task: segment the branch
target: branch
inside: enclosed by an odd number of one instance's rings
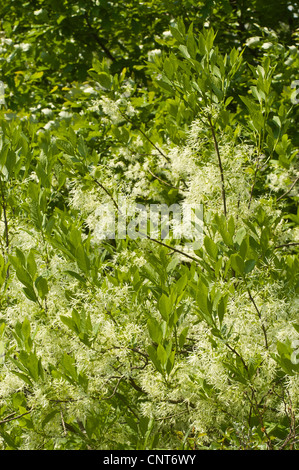
[[[3,215],[5,231],[5,237],[6,253],[8,257],[9,251],[9,232],[7,214],[6,205],[5,196],[3,188],[3,182],[1,176],[0,179],[0,186],[2,202]],[[9,276],[9,265],[7,268],[6,277],[6,281],[8,280]]]
[[[106,193],[111,199],[116,208],[117,209],[118,209],[118,205],[113,197],[107,189],[95,178],[91,175],[90,176],[97,185],[106,192]]]
[[[267,334],[266,329],[263,323],[262,322],[261,314],[256,304],[254,299],[251,294],[250,290],[247,286],[247,291],[250,299],[252,303],[253,304],[256,311],[261,322],[261,325],[263,332],[265,340],[265,345],[266,349],[268,349],[268,345]]]
[[[148,170],[148,171],[153,177],[157,179],[164,184],[172,188],[180,190],[179,189],[179,187],[174,186],[165,181],[156,175],[149,169]]]
[[[292,242],[294,243],[290,243],[284,244],[274,247],[274,249],[279,249],[284,247],[297,246],[299,245],[299,242]]]
[[[277,202],[283,198],[288,194],[290,193],[290,192],[296,184],[299,179],[299,176],[298,176],[287,191],[282,195],[278,198],[277,198],[276,202]]]
[[[118,381],[111,395],[107,397],[102,398],[102,400],[108,400],[112,398],[116,393],[121,381],[122,380],[126,377],[124,375],[120,377],[119,377]]]
[[[198,258],[196,258],[182,251],[164,243],[156,239],[151,238],[150,236],[146,236],[146,238],[154,242],[158,243],[158,244],[167,248],[182,255],[187,257],[192,260],[196,261],[197,263],[201,260]]]
[[[166,154],[158,147],[156,145],[146,134],[143,130],[139,127],[123,112],[119,109],[118,110],[123,118],[131,124],[137,127],[138,130],[148,141],[160,154],[169,164],[170,160]]]
[[[214,144],[215,150],[217,155],[219,168],[221,177],[222,189],[222,196],[224,212],[225,218],[227,215],[226,198],[225,185],[224,178],[224,174],[220,153],[218,143],[215,132],[215,129],[211,119],[210,115],[208,115],[208,119],[212,133]]]

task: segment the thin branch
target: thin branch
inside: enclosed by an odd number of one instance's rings
[[[196,258],[182,251],[164,243],[156,239],[154,239],[147,235],[146,238],[154,242],[171,250],[189,258],[190,259],[196,261],[197,263],[201,260],[198,258]]]
[[[145,393],[143,389],[137,384],[136,383],[132,377],[129,377],[129,381],[133,388],[140,393],[144,393],[143,394]]]
[[[248,367],[243,358],[233,347],[228,344],[230,343],[225,342],[224,343],[227,347],[229,349],[237,356],[238,356],[241,361],[242,362],[244,367],[246,371],[248,371]]]
[[[107,397],[102,398],[102,400],[108,400],[112,398],[116,393],[121,381],[122,380],[126,377],[124,375],[120,377],[119,377],[118,381],[111,395]]]
[[[9,253],[9,232],[7,214],[6,205],[5,196],[3,188],[3,182],[1,176],[0,179],[0,186],[2,203],[3,215],[5,231],[5,239],[6,251],[6,255],[10,254]],[[6,277],[6,281],[8,280],[9,276],[9,265],[7,268]]]
[[[175,189],[179,189],[179,187],[174,186],[165,181],[156,175],[149,169],[148,168],[148,172],[155,178],[164,184],[170,187]]]
[[[284,247],[297,246],[299,245],[299,242],[292,242],[294,243],[290,243],[284,244],[274,247],[274,249],[279,249]]]
[[[214,144],[215,150],[217,155],[219,168],[221,177],[222,189],[222,196],[224,213],[225,217],[227,216],[226,197],[225,186],[224,177],[224,173],[219,148],[217,139],[214,126],[211,119],[210,115],[208,115],[208,119],[212,133]]]
[[[299,178],[299,176],[298,176],[287,191],[282,195],[278,198],[277,198],[276,202],[277,202],[283,198],[290,193],[290,192],[296,184],[298,182]]]
[[[124,119],[134,126],[136,126],[138,131],[145,137],[148,141],[169,164],[170,160],[166,154],[149,138],[143,130],[139,127],[123,112],[119,109],[118,110]]]
[[[4,420],[0,421],[0,425],[11,421],[16,420],[26,415],[31,413],[33,411],[32,409],[20,415],[14,417],[10,417],[16,413],[12,413],[12,414],[7,416]]]
[[[64,432],[65,437],[67,434],[66,426],[63,415],[63,414],[61,409],[60,413],[62,425]]]
[[[106,193],[110,198],[117,209],[119,208],[118,205],[115,200],[111,194],[105,187],[105,186],[101,185],[103,184],[101,183],[95,178],[91,175],[90,176],[97,185],[106,192]]]
[[[128,349],[139,354],[145,358],[147,360],[149,356],[147,353],[141,351],[137,348],[132,348],[128,347]]]
[[[266,349],[268,349],[268,345],[267,334],[266,329],[262,321],[261,313],[260,312],[257,306],[253,297],[252,297],[250,289],[247,286],[247,291],[250,299],[252,303],[253,304],[256,311],[261,322],[261,325],[263,332],[265,340],[265,345]]]
[[[248,209],[250,209],[251,204],[253,196],[253,194],[257,178],[257,174],[259,169],[259,163],[258,161],[255,169],[254,178],[251,188],[250,193],[250,197],[248,205]]]

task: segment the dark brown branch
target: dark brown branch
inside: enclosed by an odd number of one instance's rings
[[[91,175],[90,175],[94,182],[102,189],[103,189],[110,198],[112,201],[115,207],[118,209],[118,205],[113,197],[107,189],[95,178]]]
[[[248,367],[243,358],[237,351],[226,342],[224,343],[227,347],[231,351],[238,357],[239,357],[239,358],[243,364],[244,367],[246,371],[248,371]]]
[[[162,179],[156,175],[149,169],[148,168],[149,173],[155,178],[157,179],[164,184],[170,187],[175,189],[179,189],[179,188],[172,185]]]
[[[274,249],[279,249],[284,247],[297,246],[299,245],[299,242],[292,242],[294,243],[290,243],[284,244],[274,247]]]
[[[112,398],[116,393],[121,381],[122,380],[126,377],[124,376],[122,376],[118,378],[118,381],[116,385],[113,390],[112,394],[110,396],[102,398],[102,400],[108,400]]]
[[[33,411],[31,410],[28,411],[20,415],[12,417],[10,417],[16,413],[14,413],[12,414],[7,416],[4,420],[0,421],[0,425],[11,421],[16,420],[26,415],[31,413]]]
[[[119,109],[119,111],[123,118],[131,124],[137,127],[137,129],[160,154],[167,162],[170,162],[170,160],[166,154],[151,140],[141,128],[137,126],[136,125],[126,114]]]
[[[263,332],[265,340],[265,345],[266,349],[268,349],[268,345],[267,334],[266,329],[262,321],[261,313],[260,312],[256,304],[254,299],[251,294],[250,290],[247,286],[247,290],[250,300],[252,303],[256,311],[261,322],[261,325]]]
[[[151,238],[150,236],[146,236],[146,238],[150,240],[175,252],[187,257],[192,260],[196,261],[197,263],[200,261],[199,258],[196,258],[182,251],[164,243],[156,239]]]
[[[221,157],[220,154],[218,143],[215,131],[215,129],[210,116],[208,116],[208,119],[210,126],[213,138],[214,144],[215,149],[218,161],[219,168],[220,172],[222,187],[222,195],[224,214],[226,218],[227,215],[226,198],[225,185],[224,178],[224,174]]]

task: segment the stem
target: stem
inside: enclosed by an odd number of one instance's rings
[[[113,197],[110,193],[97,179],[90,175],[94,182],[102,189],[106,192],[106,193],[111,199],[116,208],[117,209],[118,209],[118,205]]]
[[[250,195],[250,197],[248,205],[248,209],[250,209],[251,204],[253,196],[253,193],[255,186],[257,178],[257,174],[259,169],[259,162],[257,158],[257,164],[255,169],[254,178],[251,188]]]
[[[28,410],[30,411],[24,412],[24,413],[17,416],[11,417],[13,415],[10,415],[4,419],[5,420],[0,421],[0,425],[11,421],[16,420],[26,415],[31,413],[34,410]],[[13,414],[15,414],[14,412]]]
[[[159,244],[167,248],[172,250],[173,251],[183,255],[197,262],[197,263],[200,261],[199,258],[196,258],[182,251],[164,243],[156,239],[151,238],[150,236],[146,236],[146,238]]]
[[[118,381],[111,395],[107,397],[102,398],[102,400],[108,400],[112,398],[116,393],[121,381],[126,377],[124,376],[122,376],[118,378]]]
[[[239,358],[243,364],[244,367],[247,372],[248,372],[248,367],[243,358],[237,351],[226,342],[224,343],[227,347],[227,348],[231,350],[235,355],[239,357]]]
[[[165,181],[156,175],[149,169],[147,171],[155,178],[161,182],[162,183],[172,188],[180,190],[179,189],[179,187],[174,186]]]
[[[286,196],[291,191],[298,181],[299,180],[299,176],[298,176],[287,191],[282,195],[278,198],[277,198],[276,202],[280,200]]]
[[[85,13],[85,18],[89,29],[93,37],[97,43],[109,58],[111,60],[114,62],[115,60],[114,56],[112,54],[101,39],[100,38],[97,33],[92,26],[89,20],[88,15],[89,14]]]
[[[208,119],[212,133],[214,144],[215,150],[217,155],[219,168],[220,172],[222,187],[222,196],[224,213],[225,217],[227,216],[226,197],[225,186],[224,177],[224,173],[219,148],[217,139],[214,126],[212,122],[211,117],[212,116],[208,115]]]
[[[0,187],[2,203],[3,214],[5,230],[5,237],[6,253],[8,256],[9,250],[9,231],[7,215],[6,204],[2,178],[0,176]],[[6,275],[6,282],[8,281],[9,275],[9,266],[8,264]],[[6,262],[8,261],[7,259]]]
[[[143,130],[139,127],[124,113],[119,109],[119,111],[123,118],[131,124],[137,127],[138,130],[148,141],[160,154],[167,162],[170,162],[170,160],[164,152],[160,149],[155,144],[146,134]]]
[[[8,251],[9,245],[8,226],[7,214],[6,207],[5,197],[3,187],[3,183],[1,177],[0,180],[0,184],[1,192],[2,204],[4,221],[5,231],[5,238],[7,253]]]
[[[292,242],[294,243],[290,243],[284,244],[274,247],[274,249],[277,249],[285,247],[294,246],[298,246],[299,244],[299,242]]]

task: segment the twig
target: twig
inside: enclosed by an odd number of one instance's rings
[[[137,127],[138,130],[148,141],[160,154],[169,164],[170,160],[166,154],[149,138],[143,130],[139,127],[123,112],[119,109],[118,109],[123,118],[131,124]]]
[[[88,17],[88,13],[86,12],[84,16],[85,16],[86,21],[90,31],[92,35],[95,40],[105,53],[113,62],[116,60],[115,58],[109,50],[104,43],[99,37],[95,30],[91,24]]]
[[[65,437],[67,434],[67,432],[65,422],[63,416],[62,410],[61,409],[60,413],[62,425],[64,432]]]
[[[243,364],[244,367],[247,372],[248,372],[248,367],[243,358],[231,345],[230,347],[230,344],[226,342],[223,343],[228,347],[226,348],[230,349],[238,358],[239,356],[239,358]]]
[[[163,246],[167,248],[172,250],[173,251],[183,255],[184,256],[188,257],[188,258],[193,260],[197,262],[197,263],[201,260],[198,258],[196,258],[182,251],[164,243],[156,239],[154,239],[147,235],[146,238]]]
[[[179,189],[179,188],[170,184],[162,179],[156,175],[149,169],[148,168],[149,173],[155,178],[157,179],[164,184],[175,189]]]
[[[296,421],[295,414],[293,410],[292,402],[290,397],[288,391],[287,392],[289,400],[289,407],[287,407],[287,404],[285,399],[283,395],[282,399],[284,403],[284,404],[286,416],[288,417],[290,425],[290,430],[288,435],[278,450],[282,450],[292,439],[293,441],[290,445],[290,449],[292,449],[294,441],[297,436],[296,435]],[[288,413],[289,410],[289,415]]]
[[[102,398],[102,400],[108,400],[112,398],[116,393],[121,381],[122,380],[126,377],[124,375],[120,377],[119,377],[118,381],[111,395],[107,397]]]
[[[7,416],[4,420],[0,421],[0,425],[11,421],[16,420],[26,415],[31,413],[33,411],[32,409],[20,415],[14,417],[10,417],[16,413],[13,413]]]
[[[91,175],[90,176],[97,185],[106,192],[106,193],[111,199],[116,208],[118,209],[118,205],[113,197],[110,193],[105,187],[105,186],[101,185],[103,184],[101,183],[95,178]]]
[[[8,257],[9,251],[9,232],[7,214],[5,197],[4,193],[3,186],[2,178],[0,176],[0,183],[1,193],[3,214],[5,231],[5,237],[6,253]],[[7,268],[6,277],[6,281],[8,280],[9,276],[9,265]]]
[[[222,196],[224,213],[225,217],[227,216],[226,197],[225,186],[224,177],[224,173],[221,158],[217,139],[214,126],[211,119],[210,115],[208,115],[208,119],[212,133],[214,144],[215,150],[217,155],[219,168],[221,177],[222,189]]]
[[[258,162],[255,169],[253,184],[252,182],[252,184],[250,192],[250,197],[248,205],[248,209],[250,209],[251,204],[253,196],[253,192],[255,187],[257,176],[257,172],[258,174],[259,167]]]
[[[277,202],[286,196],[293,188],[296,184],[299,179],[299,176],[298,176],[287,191],[282,195],[278,198],[277,198],[276,202]]]

